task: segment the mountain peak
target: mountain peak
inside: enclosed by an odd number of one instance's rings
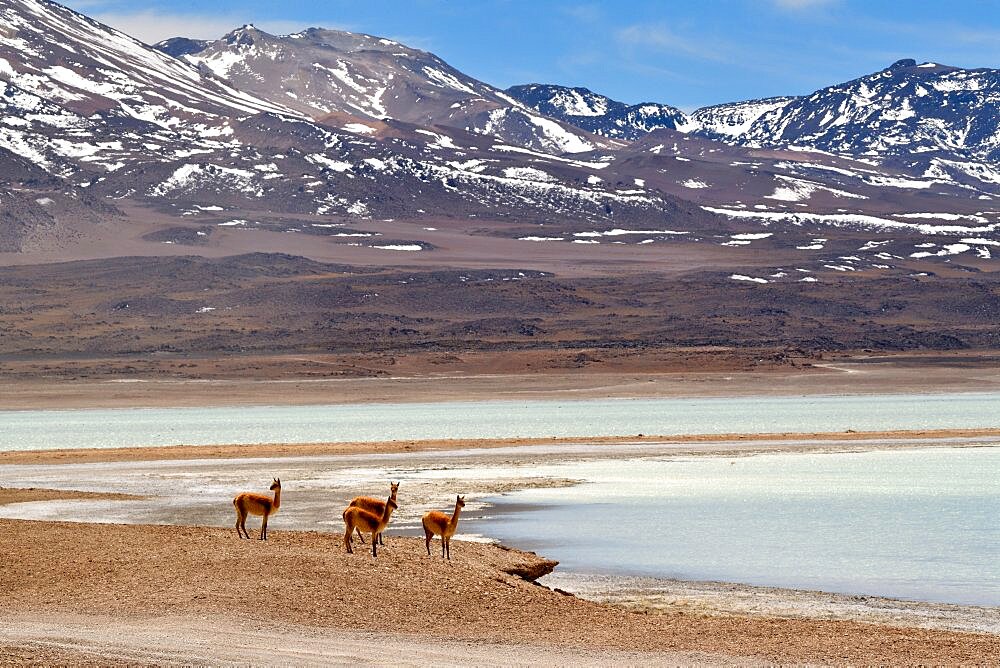
[[[209,40],[199,40],[182,37],[175,37],[160,41],[153,45],[154,48],[177,58],[187,55],[197,53],[205,49],[212,42]]]
[[[241,45],[248,46],[252,45],[263,36],[268,35],[251,24],[248,23],[228,33],[222,37],[222,41],[232,45]]]
[[[896,70],[910,68],[917,66],[916,60],[911,58],[899,59],[886,69],[892,70]]]
[[[506,94],[538,112],[565,122],[598,135],[619,139],[635,139],[657,129],[677,129],[686,125],[688,120],[683,112],[667,105],[652,103],[629,105],[596,93],[587,88],[535,83],[507,88]]]

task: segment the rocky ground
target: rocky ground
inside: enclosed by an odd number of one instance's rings
[[[807,363],[817,355],[862,350],[885,352],[997,348],[996,322],[1000,287],[993,273],[968,273],[944,268],[934,278],[833,275],[814,283],[758,283],[730,280],[729,272],[691,271],[678,275],[637,265],[614,276],[554,274],[536,269],[538,261],[494,258],[489,261],[506,269],[437,268],[330,264],[275,254],[253,254],[219,259],[162,257],[127,258],[0,268],[0,360],[82,358],[106,356],[183,357],[283,354],[368,355],[368,359],[322,368],[302,368],[303,375],[360,377],[392,374],[392,356],[437,353],[440,371],[461,370],[464,353],[552,352],[552,365],[594,366],[606,358],[671,350],[690,351],[696,369],[704,359],[716,367],[740,370]],[[607,257],[603,271],[616,271]],[[766,252],[754,261],[769,263]],[[749,275],[766,269],[740,269]]]

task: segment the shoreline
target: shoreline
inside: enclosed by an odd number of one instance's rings
[[[1000,373],[990,355],[974,363],[957,356],[935,355],[923,360],[918,356],[871,358],[861,356],[831,359],[808,366],[718,369],[703,370],[691,363],[649,369],[638,358],[623,366],[611,362],[574,368],[571,362],[534,357],[535,371],[512,366],[506,356],[465,354],[466,360],[454,369],[424,360],[417,363],[405,357],[395,359],[382,376],[314,376],[315,369],[294,366],[304,361],[298,358],[219,359],[222,369],[196,367],[197,375],[174,375],[179,369],[158,369],[168,360],[108,361],[88,371],[61,376],[55,372],[56,361],[38,368],[28,363],[0,362],[0,411],[124,408],[329,405],[359,403],[412,403],[499,400],[541,400],[744,397],[755,396],[864,396],[876,394],[927,394],[929,388],[940,394],[987,392],[1000,390]],[[316,355],[307,360],[321,368],[338,368],[336,360]]]
[[[748,584],[734,581],[705,581],[618,574],[592,574],[560,571],[555,562],[539,554],[536,559],[553,566],[546,572],[530,568],[531,581],[554,592],[643,614],[696,614],[705,616],[850,621],[910,628],[979,633],[1000,636],[1000,607],[894,598],[874,595]],[[137,495],[40,488],[0,488],[0,506],[41,501],[65,501],[96,500],[125,501],[146,499]],[[476,544],[509,552],[536,555],[505,544],[489,535],[459,533],[454,537],[460,551],[466,544]],[[99,522],[103,526],[157,527],[161,529],[224,529],[196,524],[127,523],[123,524]],[[392,527],[386,536],[420,540],[419,528]],[[64,524],[67,520],[0,518],[0,523],[29,522]],[[340,532],[321,529],[306,532],[337,541]],[[489,517],[493,504],[485,504],[476,511],[475,522]],[[531,486],[531,481],[523,480],[512,488],[521,489]],[[69,520],[72,524],[90,525],[86,520]],[[490,494],[502,494],[504,489],[493,489]],[[559,486],[569,481],[553,481],[553,486]],[[280,529],[298,534],[302,530]]]
[[[727,581],[708,581],[614,575],[593,575],[556,571],[541,577],[539,583],[552,589],[570,591],[580,598],[633,610],[652,613],[681,611],[707,615],[740,615],[771,618],[848,620],[905,627],[972,632],[1000,635],[1000,607],[994,606],[960,604],[818,590],[758,585]]]
[[[0,399],[0,415],[37,412],[64,413],[94,411],[186,410],[247,408],[268,409],[303,407],[343,407],[408,405],[425,406],[480,404],[512,404],[523,401],[550,403],[620,402],[650,400],[696,400],[761,398],[774,399],[828,399],[870,397],[915,397],[938,398],[953,396],[991,395],[1000,391],[1000,386],[988,386],[936,391],[918,388],[896,391],[880,388],[863,391],[833,391],[817,389],[808,391],[774,390],[760,392],[750,388],[741,388],[728,391],[719,389],[702,392],[635,392],[631,393],[601,392],[594,388],[568,390],[565,394],[554,391],[522,392],[498,391],[492,396],[417,396],[373,398],[318,397],[308,401],[292,393],[283,400],[279,396],[261,393],[270,400],[261,402],[259,393],[252,399],[241,400],[236,397],[219,398],[223,388],[212,391],[212,397],[197,401],[182,402],[171,400],[136,403],[130,400],[106,405],[96,401],[82,405],[61,405],[41,408],[25,400],[25,406],[4,404],[9,398]],[[250,381],[264,385],[353,382],[357,379],[343,380],[319,380],[273,381]],[[160,383],[211,385],[227,385],[229,381],[196,381],[154,381]],[[6,384],[0,383],[0,394],[17,392]],[[388,381],[425,381],[429,379],[392,378]],[[484,377],[501,383],[507,380],[507,376]],[[147,381],[101,381],[105,383],[138,383]],[[375,384],[388,379],[367,379]],[[450,379],[438,378],[434,381],[444,381]]]
[[[310,443],[280,443],[112,447],[106,448],[60,448],[37,450],[0,450],[0,466],[20,464],[64,464],[144,461],[180,461],[204,459],[266,458],[435,453],[474,450],[497,450],[509,448],[579,447],[612,449],[616,447],[653,448],[660,446],[679,456],[706,454],[756,454],[764,452],[808,452],[855,448],[874,449],[896,445],[911,445],[915,447],[976,447],[976,443],[962,442],[977,439],[1000,439],[1000,428],[978,428],[974,429],[931,429],[872,431],[751,433],[582,437],[401,440]]]
[[[340,444],[333,444],[334,453],[323,447],[295,453],[296,446],[227,446],[211,449],[211,456],[200,456],[205,446],[178,448],[130,448],[117,451],[42,451],[4,454],[21,455],[19,462],[0,459],[0,464],[49,467],[62,465],[108,463],[131,461],[146,465],[129,476],[139,476],[152,465],[173,464],[174,475],[205,470],[200,462],[193,468],[185,468],[190,460],[232,460],[234,450],[249,460],[243,466],[253,469],[263,464],[281,469],[296,461],[301,470],[327,470],[342,455],[349,459],[335,466],[352,466],[349,458],[373,452],[389,456],[378,467],[422,470],[433,463],[433,455],[450,453],[458,471],[470,467],[488,472],[492,466],[538,462],[654,456],[703,457],[740,457],[764,454],[794,454],[862,452],[890,449],[1000,447],[1000,430],[944,431],[811,434],[807,440],[797,434],[748,435],[730,440],[701,435],[667,441],[656,439],[575,439],[569,440],[535,439],[530,443],[449,441],[443,442],[354,444],[345,452]],[[893,617],[874,612],[871,605],[857,603],[859,598],[871,601],[894,601],[907,606],[906,600],[746,585],[737,582],[709,583],[615,576],[632,582],[647,581],[643,592],[633,588],[627,597],[596,593],[594,600],[653,610],[663,607],[663,597],[683,589],[682,604],[665,606],[671,609],[695,609],[713,614],[753,613],[800,618],[872,619],[911,626],[1000,633],[1000,607],[995,618],[977,627],[971,605],[953,605],[952,613],[936,615],[940,624],[922,625],[921,612],[948,606],[931,602],[912,602],[919,610]],[[491,517],[494,506],[484,500],[516,490],[580,483],[569,479],[519,477],[497,478],[469,478],[462,489],[473,497],[469,521]],[[102,491],[82,492],[65,488],[26,490],[0,488],[0,505],[30,501],[63,500],[143,500],[142,490],[129,489],[133,494],[113,493],[105,481]],[[411,480],[406,484],[407,508],[396,518],[395,535],[419,535],[419,524],[411,526],[422,511],[454,483],[449,477],[436,480]],[[755,611],[739,605],[737,599],[723,601],[736,591],[766,592],[769,602]],[[342,481],[329,480],[323,485],[329,500],[345,493]],[[553,587],[578,590],[558,583],[578,579],[575,575],[555,572]],[[178,526],[201,525],[207,516],[188,513]],[[61,517],[28,514],[26,520],[58,521]],[[293,531],[316,525],[298,523],[290,526]],[[487,530],[482,537],[488,544],[496,541]],[[337,533],[338,527],[319,529],[323,533]],[[129,521],[142,527],[146,521]],[[580,595],[586,596],[586,581]],[[313,503],[309,496],[301,502]]]

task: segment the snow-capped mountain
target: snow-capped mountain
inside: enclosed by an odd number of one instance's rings
[[[313,29],[280,38],[247,26],[211,43],[173,41],[160,47],[184,53],[177,59],[48,0],[0,0],[0,202],[5,203],[0,245],[14,252],[89,234],[93,225],[138,207],[171,222],[146,240],[167,244],[201,237],[214,228],[323,236],[326,243],[370,244],[380,232],[343,226],[420,220],[477,222],[469,234],[535,242],[578,244],[654,244],[721,234],[762,234],[758,227],[788,224],[794,249],[823,234],[805,228],[842,227],[887,230],[920,238],[952,234],[957,247],[1000,228],[1000,215],[982,203],[1000,195],[1000,171],[969,158],[959,140],[991,145],[985,127],[993,95],[979,79],[989,73],[904,64],[868,84],[864,118],[857,94],[831,93],[845,110],[839,125],[819,114],[825,97],[766,100],[701,110],[688,119],[675,109],[648,105],[629,108],[582,89],[534,89],[532,106],[455,70],[434,56],[379,37]],[[879,110],[913,77],[922,78],[912,94],[921,99],[942,94],[957,125],[965,94],[986,105],[961,137],[937,134],[923,137],[933,147],[910,158],[890,130],[940,128],[945,121],[913,103],[890,123]],[[826,137],[790,133],[795,118],[804,127],[869,127],[869,138],[806,154],[789,148]],[[422,234],[433,227],[403,227],[405,236],[380,241],[393,248],[424,249],[433,243]],[[567,131],[568,121],[598,123],[590,130]],[[879,99],[872,90],[877,84],[886,87]],[[899,239],[901,254],[914,244]]]
[[[490,135],[519,146],[552,153],[576,153],[594,150],[598,143],[569,124],[564,125],[528,109],[499,90],[463,74],[434,55],[390,40],[363,34],[313,28],[289,36],[271,35],[248,24],[213,42],[201,44],[178,37],[155,45],[163,51],[179,56],[239,88],[317,119],[342,124],[345,115],[368,119],[394,119],[425,126],[440,125]]]
[[[987,69],[963,69],[931,63],[920,64],[906,58],[879,72],[841,84],[821,89],[808,96],[776,99],[699,109],[692,115],[704,135],[715,136],[747,146],[805,146],[831,152],[859,155],[896,156],[938,152],[965,158],[996,162],[1000,156],[1000,71]]]
[[[823,88],[809,95],[734,102],[701,108],[688,115],[671,107],[652,104],[628,106],[585,89],[536,84],[512,87],[507,93],[535,110],[603,136],[637,139],[652,131],[667,128],[750,148],[808,148],[842,155],[865,156],[889,160],[894,164],[904,164],[929,174],[983,175],[982,163],[1000,162],[1000,70],[959,68],[905,59],[877,72],[845,83]]]
[[[544,115],[561,120],[592,133],[610,138],[633,140],[659,129],[683,129],[691,125],[690,120],[681,110],[664,104],[650,103],[627,105],[584,88],[539,84],[529,84],[507,88],[506,93],[523,104]]]
[[[458,75],[428,54],[413,52],[385,79],[421,95],[439,94],[438,109],[483,104],[487,126],[467,131],[441,124],[424,127],[365,110],[397,110],[389,89],[364,98],[361,67],[325,60],[330,69],[345,67],[344,80],[315,65],[334,41],[339,54],[355,48],[371,62],[382,62],[378,49],[361,48],[374,38],[313,31],[275,41],[248,27],[227,37],[250,62],[275,62],[303,76],[302,69],[279,56],[301,42],[310,55],[303,68],[320,72],[331,90],[358,92],[349,113],[315,107],[321,100],[285,94],[281,103],[232,86],[243,66],[222,67],[212,54],[228,52],[214,42],[195,65],[167,55],[106,26],[48,0],[3,0],[0,7],[0,158],[32,166],[36,173],[5,172],[13,187],[36,194],[11,198],[38,212],[17,224],[42,226],[61,205],[51,191],[70,192],[78,202],[128,202],[192,214],[229,208],[309,216],[339,216],[362,219],[378,216],[476,216],[623,221],[685,210],[693,220],[712,216],[658,192],[616,187],[616,179],[589,178],[612,165],[611,155],[591,155],[578,159],[555,156],[500,138],[519,128],[552,138],[543,148],[560,153],[594,149],[556,122],[500,98],[483,101],[488,87]],[[404,47],[389,42],[380,46],[400,54]],[[39,173],[53,182],[39,189]],[[32,235],[18,234],[19,244]],[[313,120],[314,109],[324,113]]]
[[[112,172],[139,158],[155,155],[158,160],[174,155],[191,155],[217,149],[230,140],[233,118],[265,112],[296,115],[291,109],[251,96],[149,47],[132,38],[59,5],[43,0],[6,0],[0,4],[0,112],[0,145],[55,174],[70,175],[76,172]]]

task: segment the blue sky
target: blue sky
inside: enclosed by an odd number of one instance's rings
[[[555,0],[323,0],[214,0],[210,3],[186,0],[145,0],[139,10],[133,0],[62,0],[67,5],[150,42],[178,35],[212,39],[245,22],[282,35],[312,26],[344,29],[389,37],[435,53],[465,73],[500,87],[532,82],[582,86],[629,103],[648,101],[664,102],[690,110],[702,105],[785,94],[801,94],[874,71],[904,57],[968,67],[1000,67],[1000,3],[995,0],[910,1],[862,0],[649,0],[578,2]]]

